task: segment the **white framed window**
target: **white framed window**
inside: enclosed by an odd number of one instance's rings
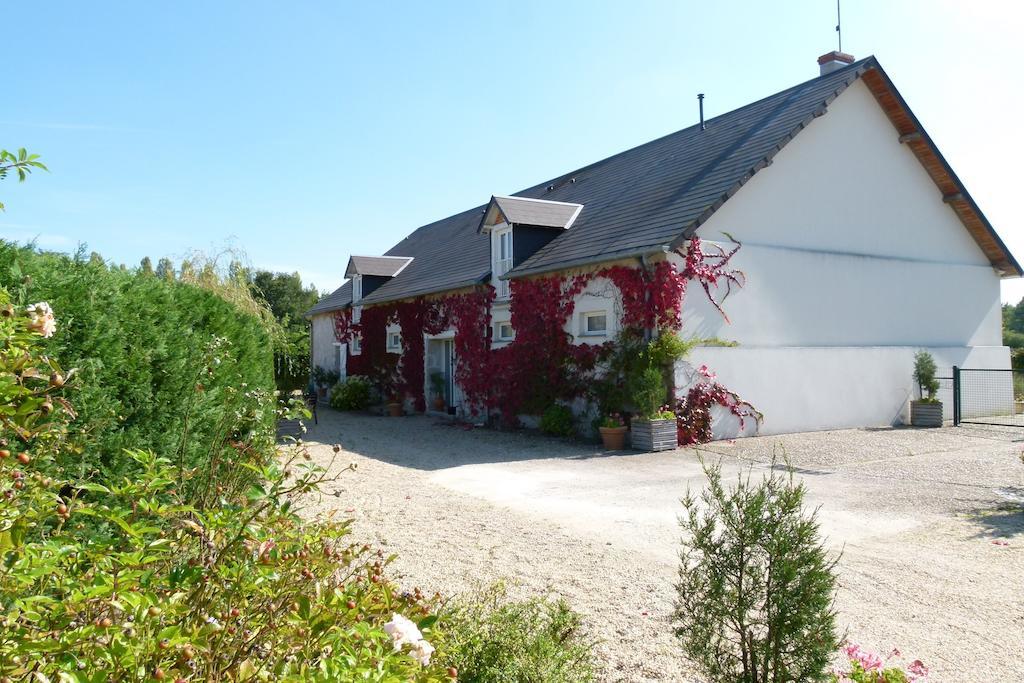
[[[499,299],[507,299],[509,295],[509,282],[500,278],[512,269],[513,259],[513,236],[511,227],[502,230],[493,232],[494,238],[494,275],[496,290],[496,294]]]
[[[361,341],[359,333],[353,333],[351,337],[351,351],[353,355],[359,355],[361,352]]]
[[[389,331],[387,333],[386,351],[393,353],[401,353],[401,334],[397,331]]]
[[[508,342],[514,340],[514,330],[510,322],[499,322],[495,324],[495,340],[499,342]]]
[[[580,325],[580,332],[581,336],[606,336],[608,333],[608,315],[606,311],[581,312]]]
[[[361,275],[354,275],[352,278],[352,289],[353,303],[359,302],[362,298],[362,286]]]

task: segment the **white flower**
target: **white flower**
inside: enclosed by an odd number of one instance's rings
[[[422,640],[422,635],[418,628],[412,621],[401,615],[393,613],[392,620],[385,624],[383,628],[393,641],[394,649],[396,651],[400,650],[403,644],[407,643],[415,646],[415,643]]]
[[[431,656],[435,649],[428,641],[421,639],[414,646],[410,654],[423,666],[428,666],[430,662]]]
[[[29,306],[25,309],[31,317],[29,327],[43,336],[43,337],[52,337],[56,330],[56,322],[51,308],[47,302],[40,302]]]
[[[427,640],[423,639],[422,634],[412,621],[394,612],[391,620],[383,626],[385,632],[391,637],[395,651],[400,651],[405,644],[412,646],[409,654],[423,666],[429,665],[431,656],[435,649]]]

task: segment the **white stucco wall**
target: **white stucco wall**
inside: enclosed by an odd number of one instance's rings
[[[746,287],[732,292],[723,305],[732,322],[727,324],[696,286],[689,288],[683,315],[684,335],[739,342],[739,348],[699,347],[689,360],[696,365],[707,363],[724,383],[765,412],[761,433],[891,424],[903,421],[911,395],[913,354],[919,348],[931,349],[944,375],[954,366],[1009,368],[1009,351],[1002,346],[999,277],[911,151],[898,143],[898,135],[864,84],[857,82],[835,100],[825,116],[816,119],[698,230],[699,238],[728,245],[722,233],[732,234],[743,246],[731,264],[746,274]],[[734,436],[737,430],[729,418],[715,425],[718,437]],[[681,363],[676,382],[685,388],[689,367]]]
[[[908,422],[908,402],[918,394],[911,375],[914,353],[922,347],[880,346],[840,347],[790,347],[698,347],[676,370],[677,393],[682,397],[690,385],[694,367],[704,364],[715,371],[720,382],[759,409],[765,416],[758,433],[773,434],[851,427],[884,426]],[[974,347],[928,347],[936,360],[939,377],[952,377],[952,365],[976,368],[1009,367],[1009,350],[1005,347],[978,346]],[[716,411],[715,438],[726,438],[753,433],[752,423],[741,433],[736,419],[724,411]],[[947,420],[952,418],[951,382],[944,380],[938,398],[943,401]],[[1012,406],[1012,389],[1007,376],[1005,390],[991,397],[993,403],[1003,400],[1008,413]],[[973,413],[969,401],[963,407],[966,416]]]
[[[312,349],[312,367],[319,366],[329,370],[338,370],[338,354],[334,326],[334,313],[313,315],[311,319]]]

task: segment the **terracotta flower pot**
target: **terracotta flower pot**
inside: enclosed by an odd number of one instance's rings
[[[390,417],[401,417],[403,414],[403,407],[402,403],[398,402],[389,402],[387,405]]]
[[[599,427],[599,429],[605,450],[620,450],[624,449],[625,443],[625,437],[627,429],[624,425],[620,427]]]
[[[433,409],[438,412],[443,412],[445,409],[445,401],[443,396],[434,396],[432,403]]]

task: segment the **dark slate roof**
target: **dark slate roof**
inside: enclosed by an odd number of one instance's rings
[[[365,304],[377,303],[438,292],[476,284],[486,279],[490,271],[490,236],[476,232],[484,206],[480,206],[419,228],[386,253],[387,255],[415,257],[406,269],[362,299]]]
[[[582,204],[516,197],[493,196],[481,222],[481,227],[495,224],[501,218],[511,224],[567,229],[572,225],[582,208]]]
[[[317,314],[329,312],[344,308],[351,304],[352,298],[352,287],[349,280],[333,292],[322,298],[305,314],[307,317]]]
[[[657,252],[681,244],[730,197],[811,121],[824,113],[828,104],[853,82],[870,70],[882,71],[874,57],[869,57],[707,121],[705,130],[695,125],[516,193],[514,196],[584,205],[573,225],[509,273],[513,277]],[[488,234],[477,231],[486,207],[478,207],[422,227],[389,251],[388,255],[415,256],[410,267],[363,299],[368,304],[453,289],[485,280],[490,271]],[[986,229],[999,240],[985,220]]]
[[[345,274],[348,278],[356,274],[389,277],[394,277],[404,269],[412,259],[411,257],[377,256],[360,256],[352,255]]]

